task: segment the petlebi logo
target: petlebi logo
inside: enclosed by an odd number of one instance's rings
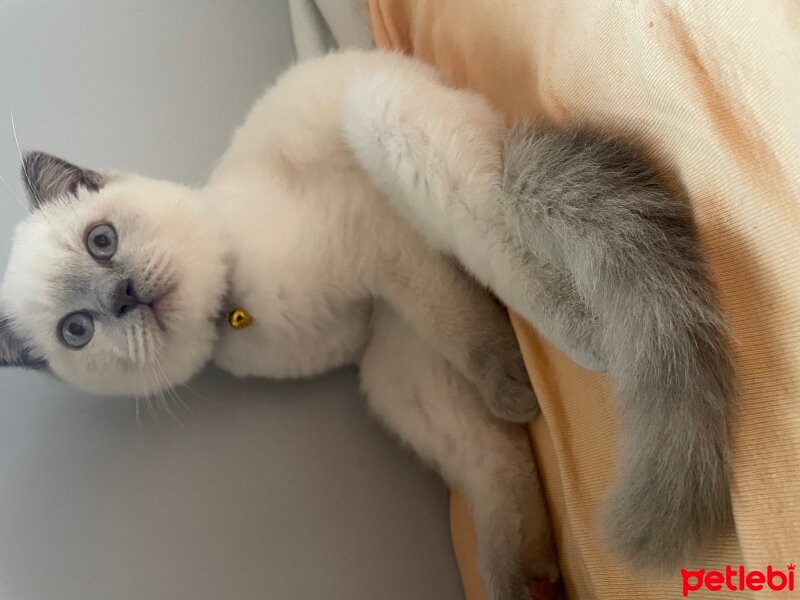
[[[742,565],[735,567],[727,564],[724,571],[700,569],[695,570],[681,569],[683,597],[689,597],[693,592],[702,591],[759,591],[763,590],[784,591],[795,591],[795,565],[790,563],[784,570],[768,565],[765,570],[747,569]]]

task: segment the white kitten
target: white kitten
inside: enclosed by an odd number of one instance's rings
[[[194,189],[132,175],[98,174],[42,153],[28,154],[22,168],[36,210],[18,226],[10,262],[0,293],[0,364],[43,366],[81,389],[104,394],[147,394],[184,382],[210,359],[236,375],[275,377],[309,376],[344,364],[358,363],[369,406],[381,420],[466,494],[474,512],[479,540],[481,569],[493,600],[525,598],[528,577],[556,577],[549,527],[524,429],[496,418],[525,422],[536,413],[536,404],[503,306],[450,259],[431,249],[375,188],[347,143],[342,123],[347,86],[363,74],[389,73],[413,87],[418,80],[434,81],[432,70],[398,54],[354,52],[332,55],[293,67],[257,102],[205,187]],[[252,314],[253,324],[243,330],[230,328],[224,316],[237,307]],[[478,111],[479,121],[470,125],[502,134],[503,124],[493,111]],[[466,171],[464,185],[479,176],[498,177],[500,154],[488,148],[492,173]],[[463,94],[465,106],[472,106],[476,97]]]

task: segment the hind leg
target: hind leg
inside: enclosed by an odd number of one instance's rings
[[[520,426],[499,421],[485,407],[477,390],[439,355],[429,348],[400,317],[384,304],[378,304],[373,317],[373,335],[361,362],[362,385],[373,413],[422,457],[437,468],[448,482],[460,488],[470,504],[478,536],[480,569],[492,600],[520,600],[530,597],[526,583],[533,578],[556,579],[558,570],[552,546],[549,522],[525,431]]]

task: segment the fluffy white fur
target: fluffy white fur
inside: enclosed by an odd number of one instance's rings
[[[6,324],[0,355],[8,363],[22,363],[22,354],[45,361],[57,375],[81,388],[105,394],[146,394],[184,382],[210,358],[233,374],[272,377],[309,376],[344,364],[359,363],[368,403],[377,416],[468,496],[476,518],[482,571],[493,600],[527,598],[527,577],[557,577],[547,519],[524,429],[497,418],[524,422],[535,414],[536,406],[506,314],[497,301],[450,259],[431,248],[403,217],[395,213],[364,171],[370,140],[384,130],[374,109],[393,85],[414,96],[424,111],[429,85],[440,86],[432,69],[394,54],[354,52],[327,56],[292,68],[256,103],[204,188],[193,189],[130,175],[109,175],[101,188],[40,200],[40,206],[17,230],[11,260],[0,293],[0,315]],[[477,135],[473,147],[454,148],[454,165],[430,164],[431,174],[443,168],[447,185],[490,188],[500,172],[499,150]],[[467,126],[500,138],[503,122],[476,96],[462,92],[448,109]],[[59,320],[72,310],[94,309],[97,332],[91,342],[81,350],[66,349],[55,334]],[[97,222],[113,222],[121,243],[112,268],[94,263],[82,245],[86,229]],[[131,277],[140,296],[150,303],[120,318],[106,314],[106,278]],[[247,330],[233,330],[224,323],[224,311],[241,305],[255,320]],[[480,248],[491,231],[466,230],[460,243]],[[427,143],[423,137],[398,151],[416,152]],[[451,228],[431,211],[432,228]],[[446,185],[435,177],[407,185]],[[485,264],[480,272],[502,272],[503,266]],[[389,78],[390,87],[380,90],[371,83]],[[490,202],[463,210],[492,210]],[[447,130],[436,145],[448,147]],[[406,173],[402,160],[397,163],[398,175]],[[477,152],[484,160],[468,164]]]
[[[492,290],[510,307],[536,325],[537,329],[575,362],[590,370],[606,370],[607,362],[595,344],[581,342],[589,320],[587,315],[571,314],[567,320],[558,316],[571,302],[566,302],[554,292],[562,282],[554,282],[536,267],[530,252],[520,250],[514,227],[509,226],[502,182],[504,144],[508,131],[502,115],[482,97],[468,91],[443,86],[435,72],[420,69],[403,77],[388,71],[358,78],[348,89],[345,104],[345,128],[349,144],[372,179],[387,194],[390,204],[423,234],[430,245],[458,258],[471,274]],[[546,150],[555,156],[568,149],[555,147]]]

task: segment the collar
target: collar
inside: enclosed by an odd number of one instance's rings
[[[239,305],[234,298],[230,269],[229,267],[226,279],[226,290],[221,305],[222,307],[220,316],[220,320],[224,317],[229,327],[235,330],[245,329],[252,324],[253,319],[249,312]]]
[[[244,309],[240,307],[233,309],[227,313],[227,321],[230,327],[236,330],[243,329],[252,324],[253,320],[250,314]]]

